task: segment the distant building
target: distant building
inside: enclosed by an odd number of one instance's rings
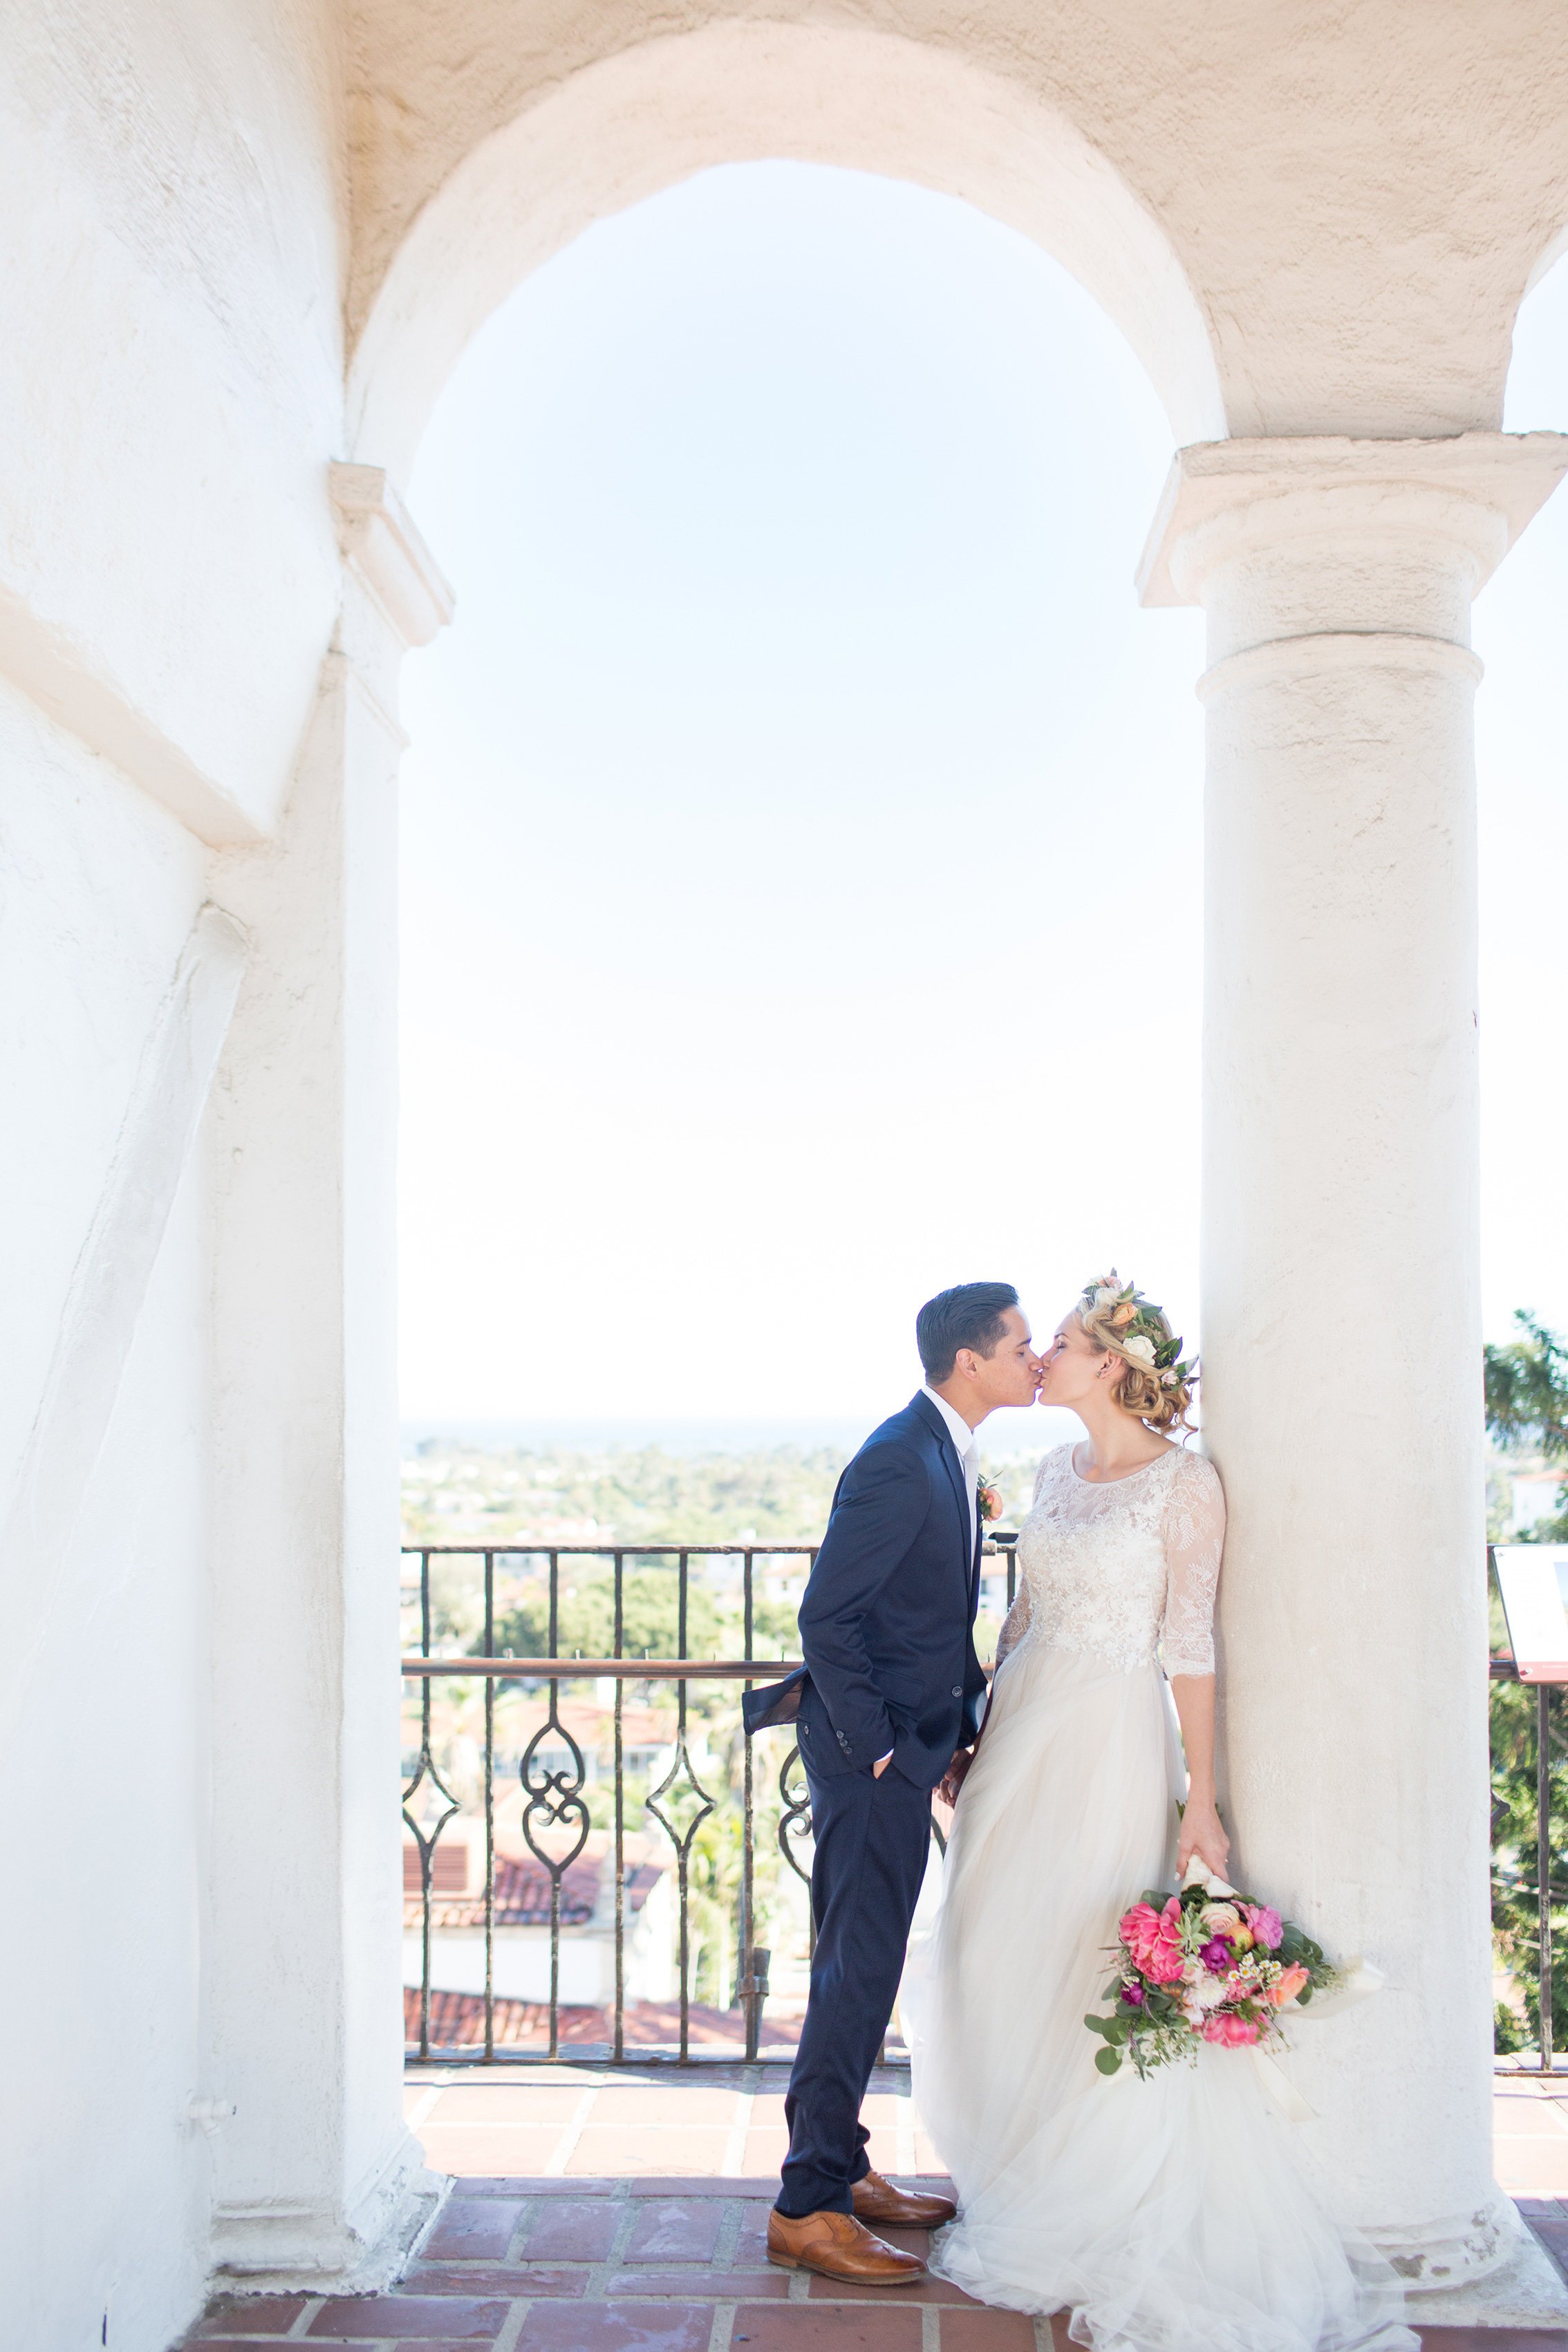
[[[1556,1516],[1563,1508],[1565,1475],[1562,1465],[1516,1472],[1512,1476],[1508,1531],[1516,1536],[1529,1533],[1543,1520]]]
[[[429,2011],[429,2032],[432,2048],[469,2048],[482,2043],[484,2032],[483,1997],[468,1993],[432,1992]],[[671,2050],[678,2046],[680,2023],[679,2001],[656,2002],[627,1998],[622,2013],[626,2048]],[[498,2048],[542,2049],[548,2042],[548,2004],[496,1998],[492,2004],[493,2040]],[[739,2010],[724,2011],[693,2001],[688,2010],[688,2042],[696,2047],[732,2046],[739,2053],[744,2045],[744,2014]],[[613,2031],[613,2009],[562,2004],[558,2014],[559,2040],[563,2047],[608,2043]],[[780,2022],[763,2017],[759,2035],[763,2047],[788,2050],[797,2042],[798,2020]],[[421,2001],[418,1990],[405,1988],[405,2039],[416,2045],[420,2038]]]
[[[431,1855],[432,1989],[445,1993],[483,1994],[485,1980],[483,1820],[461,1815],[447,1823]],[[496,1852],[491,1984],[497,1996],[525,2003],[549,2000],[551,1876],[512,1832]],[[563,1875],[560,1903],[560,2000],[596,2008],[613,2001],[615,1991],[615,1874],[609,1834],[596,1831]],[[666,2001],[679,1992],[673,1957],[674,1893],[669,1862],[641,1837],[628,1837],[623,1909],[626,1993],[628,1999]],[[423,1914],[420,1858],[413,1835],[404,1830],[404,1984],[417,1992],[423,1972]]]

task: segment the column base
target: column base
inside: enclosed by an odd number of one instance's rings
[[[1488,2201],[1462,2214],[1409,2225],[1366,2226],[1366,2234],[1404,2281],[1408,2290],[1445,2290],[1485,2277],[1510,2261],[1524,2228],[1510,2200],[1494,2187]]]
[[[348,2211],[307,2200],[272,2200],[217,2206],[213,2216],[211,2255],[215,2287],[243,2294],[377,2292],[396,2282],[452,2188],[450,2178],[426,2169],[422,2148],[406,2133],[377,2176],[363,2189]]]
[[[1447,2285],[1408,2294],[1406,2315],[1411,2326],[1568,2330],[1568,2285],[1536,2236],[1514,2215],[1513,2227],[1499,2247],[1493,2266],[1482,2273],[1469,2272]]]

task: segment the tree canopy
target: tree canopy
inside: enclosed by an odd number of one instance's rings
[[[1568,1338],[1550,1330],[1531,1309],[1519,1309],[1514,1318],[1525,1336],[1503,1347],[1484,1347],[1485,1412],[1489,1432],[1498,1444],[1510,1449],[1538,1451],[1550,1461],[1568,1458]]]

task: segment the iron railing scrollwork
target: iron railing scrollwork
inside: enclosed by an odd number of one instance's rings
[[[669,1769],[657,1789],[650,1790],[644,1808],[672,1841],[678,1872],[679,1912],[679,2046],[682,2058],[689,2054],[689,1863],[692,1844],[699,1828],[715,1811],[715,1800],[699,1780],[688,1748],[688,1685],[684,1680],[678,1685],[677,1733]],[[679,1656],[687,1654],[689,1553],[681,1551],[679,1562]],[[673,1797],[683,1779],[695,1804],[683,1832],[664,1808],[664,1801]]]
[[[549,1702],[545,1720],[533,1734],[519,1764],[519,1779],[526,1800],[521,1813],[521,1832],[527,1847],[546,1873],[550,1888],[550,1973],[548,2058],[558,2056],[560,1995],[559,1972],[562,1885],[567,1872],[584,1853],[592,1828],[591,1817],[582,1793],[587,1780],[584,1752],[560,1717],[560,1679],[552,1676],[548,1682]],[[549,1654],[553,1659],[559,1647],[559,1554],[549,1554]],[[559,1828],[568,1840],[563,1851],[553,1852],[538,1843],[537,1828]],[[553,1753],[563,1744],[569,1756],[566,1769],[546,1769],[538,1764],[542,1748]],[[487,2048],[493,2049],[493,1967],[488,1961]],[[493,1728],[487,1723],[487,1750],[493,1755]],[[494,1682],[487,1685],[493,1717]]]
[[[431,1744],[431,1685],[426,1677],[420,1690],[420,1744],[415,1770],[403,1793],[403,1819],[414,1838],[420,1870],[423,1960],[420,1999],[419,2049],[421,2057],[428,2057],[431,1984],[431,1895],[435,1852],[443,1829],[461,1810],[460,1801],[444,1782],[435,1762]],[[422,1646],[428,1655],[430,1637],[429,1579],[426,1571],[421,1581]],[[437,1804],[426,1812],[426,1829],[409,1809],[423,1786]],[[493,2000],[487,1997],[486,2016],[493,2015]],[[486,1820],[491,1813],[487,1787]]]
[[[777,1841],[784,1858],[800,1879],[809,1886],[810,1869],[803,1864],[796,1849],[804,1847],[812,1835],[810,1794],[798,1746],[792,1747],[780,1768],[777,1785],[782,1807],[777,1832]]]
[[[788,1672],[797,1660],[756,1655],[756,1562],[792,1559],[808,1572],[817,1547],[809,1544],[582,1546],[415,1545],[404,1556],[418,1565],[419,1650],[401,1662],[405,1678],[417,1685],[419,1745],[403,1801],[417,1859],[420,1973],[416,2033],[409,2032],[410,2053],[480,2063],[558,2058],[562,2046],[562,1937],[568,1895],[580,1915],[586,1896],[571,1880],[595,1833],[587,1756],[564,1707],[562,1685],[606,1682],[612,1777],[605,1861],[613,1882],[594,1916],[607,1918],[613,1948],[613,1995],[604,2044],[593,2045],[614,2063],[626,2060],[627,1952],[637,1886],[628,1901],[627,1687],[675,1685],[672,1737],[660,1741],[662,1771],[635,1808],[668,1840],[677,1906],[674,1933],[679,2022],[671,2054],[691,2057],[693,1854],[699,1833],[722,1806],[739,1811],[740,1862],[723,1979],[741,2014],[744,2057],[757,2058],[775,1953],[757,1942],[756,1784],[752,1740],[736,1726],[740,1754],[728,1788],[718,1792],[705,1785],[693,1753],[689,1700],[693,1688],[721,1683],[745,1688]],[[436,1861],[442,1835],[464,1809],[450,1762],[443,1778],[432,1733],[432,1686],[478,1678],[482,1684],[482,1759],[477,1790],[483,1815],[484,1890],[475,1922],[471,1896],[460,1909],[483,1933],[482,2029],[456,2038],[432,2032],[433,1918],[440,1900]],[[532,1727],[517,1766],[522,1843],[548,1889],[548,1993],[541,2038],[497,2044],[497,1697],[520,1687],[544,1696],[546,1714]],[[741,1657],[700,1659],[689,1655],[691,1561],[701,1559],[741,1562]],[[562,1561],[606,1565],[614,1628],[607,1657],[561,1654]],[[676,1576],[675,1654],[626,1656],[627,1564],[669,1563]],[[432,1561],[472,1560],[482,1575],[482,1642],[472,1653],[432,1647]],[[497,1559],[548,1578],[548,1636],[538,1655],[497,1654]],[[796,1878],[809,1885],[810,1801],[797,1749],[792,1747],[778,1773],[777,1847]],[[986,1553],[1005,1556],[1007,1606],[1015,1596],[1012,1537],[987,1538]],[[504,1920],[535,1919],[512,1876]],[[421,1789],[427,1794],[419,1818],[414,1809]]]
[[[563,1711],[562,1684],[591,1679],[612,1684],[610,1860],[612,1879],[613,2000],[604,2055],[615,2063],[650,2054],[628,2050],[626,2027],[628,1922],[626,1687],[676,1685],[675,1735],[665,1772],[639,1806],[670,1842],[678,1885],[679,2058],[690,2057],[690,1861],[697,1834],[724,1801],[703,1786],[690,1751],[688,1696],[693,1685],[723,1682],[747,1688],[787,1672],[795,1660],[756,1656],[754,1563],[794,1555],[810,1569],[815,1545],[409,1546],[404,1557],[418,1562],[418,1651],[402,1659],[403,1676],[415,1685],[416,1740],[401,1798],[414,1855],[420,1963],[416,1999],[410,1988],[409,2054],[477,2063],[556,2058],[561,2048],[563,1895],[593,1833],[586,1754]],[[483,1825],[482,1972],[479,2026],[456,2041],[433,2032],[433,1931],[442,1839],[466,1809],[458,1770],[438,1760],[431,1702],[435,1685],[477,1678],[482,1683],[482,1760],[476,1790]],[[497,1697],[510,1685],[547,1692],[545,1718],[533,1728],[518,1762],[521,1840],[548,1885],[548,1995],[543,2044],[496,2043]],[[1552,1899],[1563,1900],[1552,1811],[1552,1685],[1536,1688],[1534,1835],[1530,1849],[1496,1850],[1505,1800],[1493,1803],[1494,1886],[1533,1902],[1538,1916],[1533,1941],[1542,2026],[1540,2050],[1521,2054],[1522,2069],[1558,2072],[1552,2031]],[[757,2058],[774,1953],[756,1942],[755,1778],[752,1739],[742,1737],[739,1767],[741,1871],[734,1906],[733,2004],[742,2013],[744,2056]],[[688,1654],[689,1562],[703,1556],[742,1560],[742,1657],[698,1659]],[[560,1655],[561,1561],[574,1558],[610,1562],[614,1607],[610,1656]],[[679,1578],[676,1654],[626,1657],[626,1561],[675,1560]],[[548,1637],[540,1655],[497,1654],[497,1560],[542,1562],[548,1578]],[[431,1561],[447,1557],[477,1561],[482,1579],[482,1628],[476,1651],[433,1650]],[[795,1879],[809,1886],[810,1796],[797,1747],[791,1745],[776,1774],[778,1851]],[[1005,1609],[1016,1597],[1016,1535],[998,1529],[984,1546],[1005,1574]],[[1512,1658],[1491,1658],[1492,1681],[1519,1680]],[[518,1913],[514,1885],[508,1917]]]
[[[1491,1790],[1492,1895],[1534,1894],[1536,1911],[1536,1989],[1539,2040],[1534,2070],[1548,2074],[1558,2071],[1553,2048],[1553,1895],[1562,1900],[1561,1883],[1554,1889],[1552,1876],[1552,1761],[1553,1739],[1552,1682],[1536,1683],[1535,1735],[1535,1841],[1533,1889],[1515,1858],[1512,1885],[1500,1864],[1497,1833],[1510,1809],[1507,1799]],[[1489,1663],[1491,1681],[1518,1682],[1522,1679],[1513,1657],[1493,1655]],[[1494,1548],[1488,1544],[1488,1578],[1495,1584],[1497,1574]]]

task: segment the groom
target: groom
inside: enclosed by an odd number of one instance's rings
[[[932,1789],[966,1764],[986,1684],[973,1644],[980,1554],[975,1429],[994,1409],[1033,1403],[1041,1370],[1016,1292],[1010,1285],[973,1282],[942,1292],[920,1309],[915,1330],[926,1382],[908,1405],[875,1430],[843,1474],[799,1614],[804,1667],[743,1700],[747,1731],[793,1720],[809,1786],[815,1845],[811,1895],[816,1932],[807,2010],[784,2110],[792,2138],[768,2231],[769,2261],[860,2284],[898,2285],[922,2276],[926,2265],[872,2235],[867,2221],[932,2226],[953,2216],[949,2200],[903,2194],[869,2169],[859,2110],[893,2008],[928,1853]]]

